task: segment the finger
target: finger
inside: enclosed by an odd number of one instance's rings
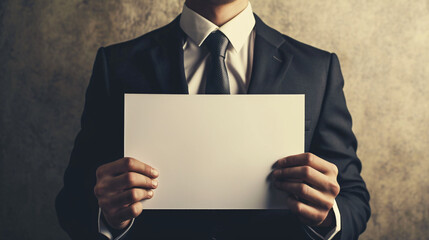
[[[140,202],[136,202],[124,208],[118,210],[115,215],[116,219],[117,219],[122,222],[123,221],[130,220],[130,219],[138,217],[141,213],[143,209],[142,203]]]
[[[98,182],[94,188],[94,193],[97,199],[110,198],[117,195],[122,193],[125,190],[135,188],[154,189],[158,187],[158,179],[152,179],[138,173],[133,172],[129,172],[115,177],[108,177],[103,179],[102,181]]]
[[[100,167],[105,173],[112,175],[119,175],[123,173],[130,172],[134,172],[142,174],[151,178],[155,178],[158,177],[159,173],[156,169],[144,163],[133,158],[127,157],[126,157],[104,165]]]
[[[109,182],[112,189],[121,191],[122,190],[133,188],[155,189],[158,185],[158,180],[156,179],[152,179],[141,174],[134,172],[128,172],[112,178]]]
[[[329,190],[329,183],[330,179],[322,173],[309,166],[296,166],[298,167],[293,167],[277,169],[273,171],[273,176],[276,181],[282,181],[284,180],[291,181],[301,180],[320,190],[327,191]]]
[[[289,209],[294,213],[299,216],[302,222],[307,225],[312,226],[318,225],[324,221],[326,217],[328,212],[324,211],[321,211],[313,207],[303,203],[292,197],[288,197],[286,201],[286,203]]]
[[[334,203],[334,197],[326,195],[319,191],[303,183],[285,182],[276,182],[276,187],[298,197],[299,199],[303,199],[309,202],[312,206],[326,210],[330,210]]]
[[[323,173],[331,173],[336,175],[338,171],[336,166],[333,164],[327,161],[322,159],[315,155],[311,153],[301,153],[303,154],[294,155],[283,158],[277,161],[276,167],[277,166],[281,168],[282,168],[298,166],[310,166],[319,171]]]
[[[121,208],[132,204],[143,200],[152,198],[154,194],[154,190],[148,190],[137,188],[134,188],[130,189],[110,197],[106,207]],[[101,206],[99,207],[103,207],[105,206]]]

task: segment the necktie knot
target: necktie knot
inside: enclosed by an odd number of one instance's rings
[[[227,38],[221,31],[217,30],[209,35],[206,39],[205,42],[206,45],[211,54],[223,57],[224,59],[229,41]]]

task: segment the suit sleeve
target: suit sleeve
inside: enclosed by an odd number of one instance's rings
[[[335,54],[331,54],[330,63],[328,69],[327,84],[321,111],[319,118],[310,147],[310,151],[320,157],[337,165],[339,171],[337,180],[341,188],[340,192],[336,199],[341,214],[341,232],[334,238],[339,239],[357,239],[361,233],[365,230],[367,222],[370,216],[369,195],[365,183],[360,174],[362,168],[361,163],[356,154],[357,146],[357,141],[352,130],[352,121],[351,116],[347,108],[343,91],[344,81],[342,75],[338,58]]]
[[[109,132],[109,121],[105,120],[109,118],[108,103],[109,105],[108,79],[106,59],[104,49],[100,48],[98,51],[89,85],[87,89],[84,109],[81,120],[81,128],[75,140],[69,163],[64,175],[64,184],[56,199],[56,208],[58,219],[62,228],[67,232],[72,239],[96,239],[100,238],[98,231],[98,204],[93,192],[96,180],[95,174],[96,168],[104,162],[99,159],[110,160],[108,155],[109,143],[112,136]]]

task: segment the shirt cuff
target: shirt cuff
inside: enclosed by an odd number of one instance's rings
[[[112,234],[104,223],[101,219],[101,208],[99,208],[98,219],[98,229],[99,233],[100,233],[106,237],[110,240],[119,240],[124,237],[126,233],[130,230],[134,222],[134,217],[131,221],[130,225],[124,230],[125,231],[115,238],[114,239]]]
[[[319,240],[321,239],[326,240],[330,240],[335,237],[335,236],[341,229],[341,218],[339,209],[337,205],[336,201],[334,201],[333,210],[335,218],[335,227],[324,236],[323,236],[315,231],[312,227],[308,226],[305,226],[304,229],[307,234],[310,238],[314,240],[318,239]]]

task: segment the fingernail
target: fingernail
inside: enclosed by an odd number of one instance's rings
[[[153,167],[151,171],[152,175],[157,176],[158,176],[159,172],[155,169]]]
[[[158,181],[156,180],[152,180],[152,185],[155,187],[157,187],[158,183]]]
[[[150,197],[154,196],[153,195],[153,191],[152,190],[148,191],[149,198]]]

